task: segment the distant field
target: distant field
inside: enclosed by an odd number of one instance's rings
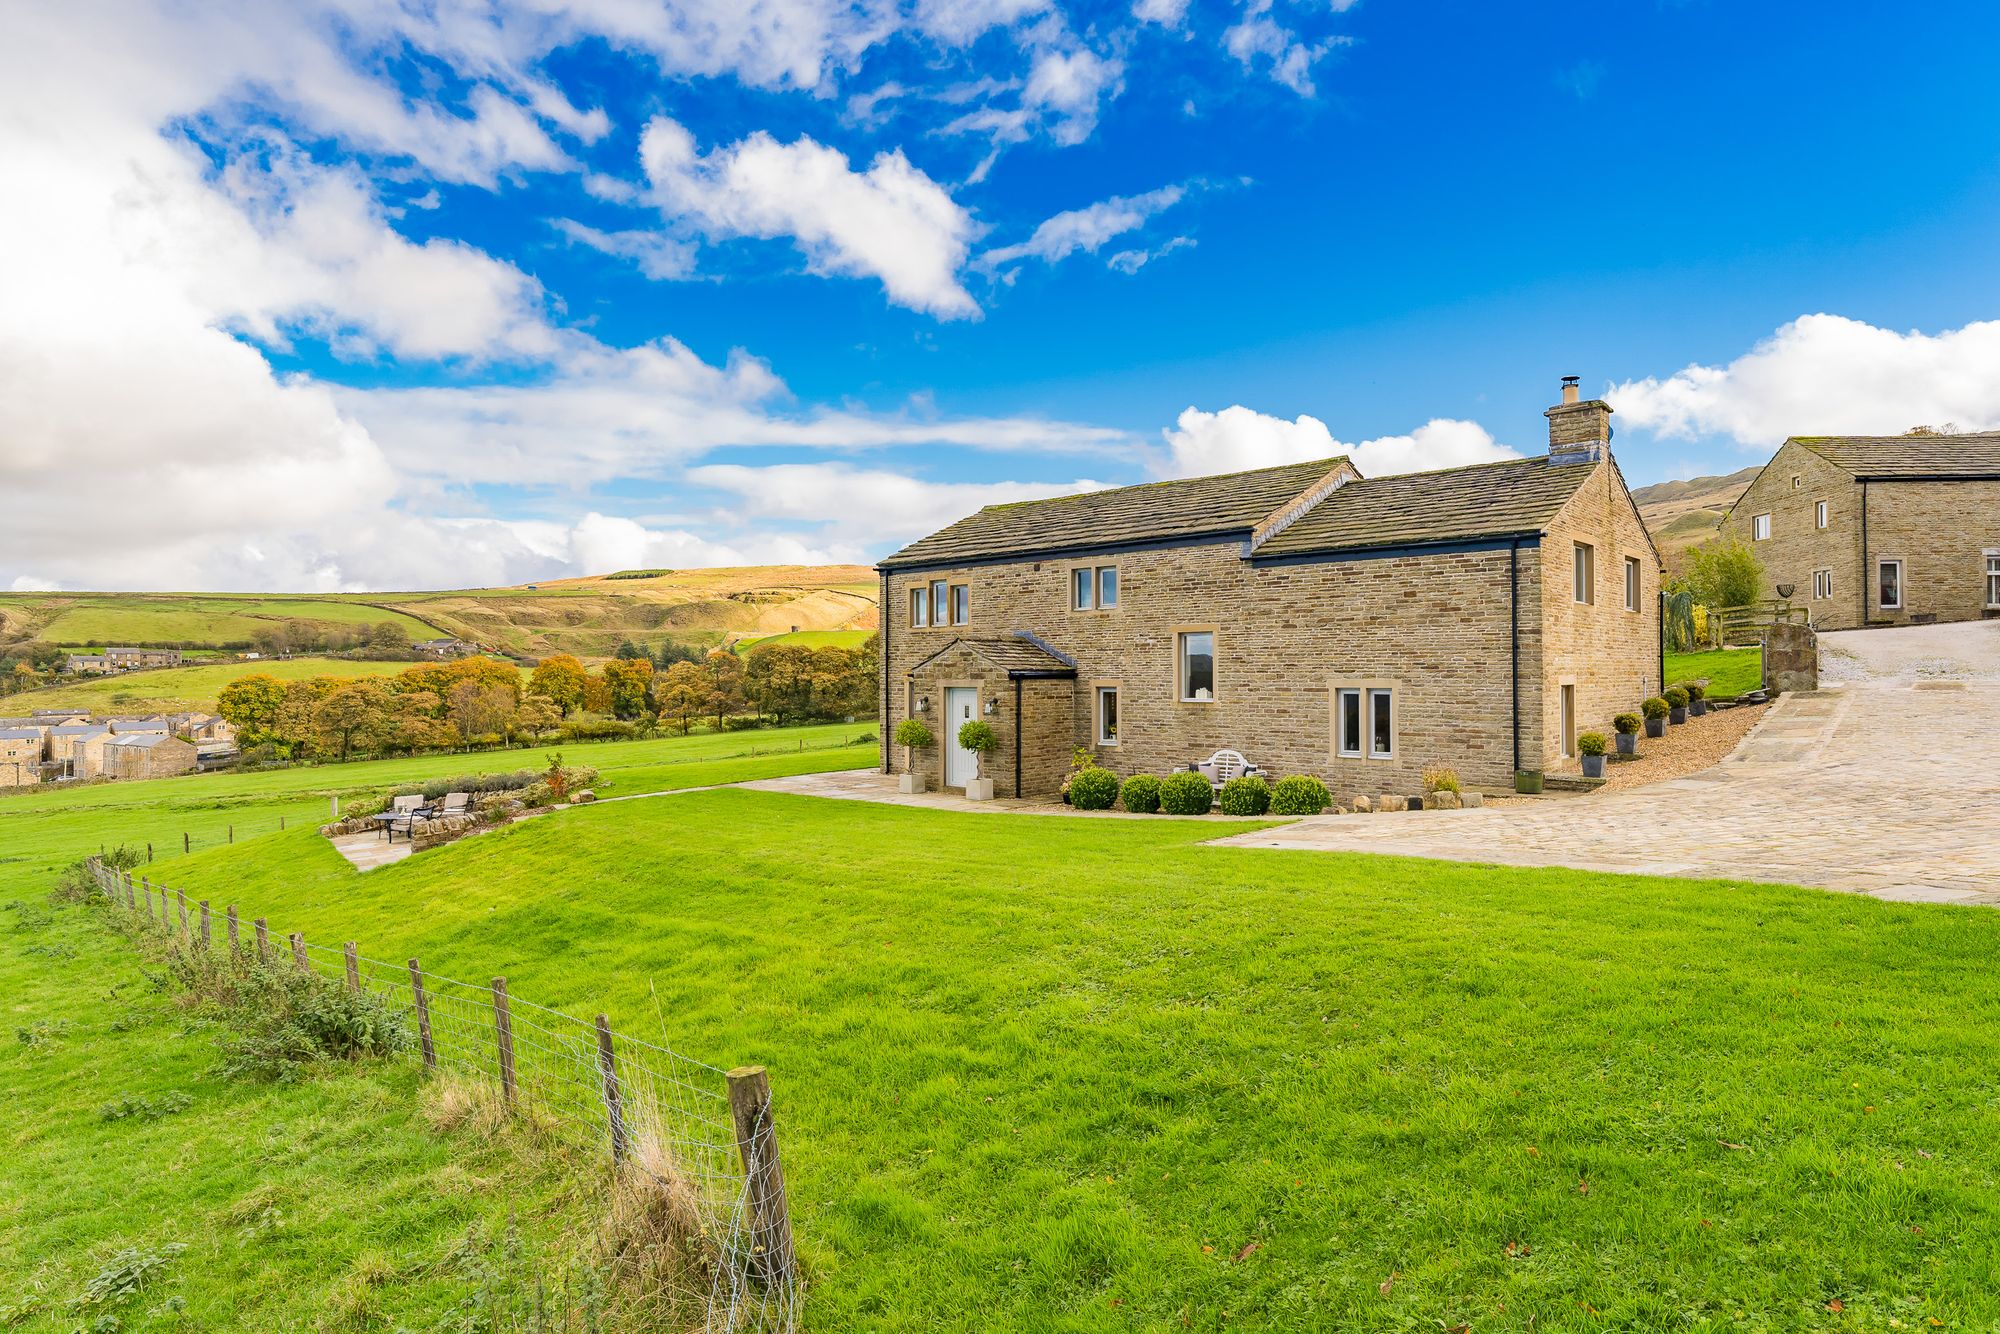
[[[864,630],[802,631],[742,640],[734,646],[737,652],[746,653],[756,647],[783,645],[813,648],[826,647],[859,648],[874,631]]]
[[[8,632],[25,631],[48,643],[218,646],[253,642],[258,634],[291,619],[345,626],[395,623],[416,639],[436,637],[439,632],[426,622],[408,613],[344,599],[284,596],[188,594],[61,593],[57,594],[11,594],[0,598]]]
[[[261,673],[286,681],[322,676],[356,677],[393,675],[416,664],[411,663],[304,657],[285,660],[243,661],[136,672],[113,677],[87,678],[0,699],[0,715],[24,714],[33,709],[74,707],[100,713],[143,713],[185,710],[214,711],[217,694],[225,685],[239,677]]]

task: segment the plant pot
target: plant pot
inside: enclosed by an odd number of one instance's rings
[[[1685,724],[1687,720],[1687,711],[1686,706],[1669,708],[1669,721],[1675,725]]]
[[[1515,791],[1521,794],[1540,794],[1543,790],[1543,773],[1539,771],[1517,771],[1515,778]]]
[[[907,772],[899,776],[898,789],[900,793],[907,795],[919,795],[924,793],[926,789],[926,781],[923,774]]]
[[[965,792],[966,799],[976,801],[991,801],[994,796],[994,779],[989,778],[978,778],[968,781]]]
[[[1661,738],[1664,734],[1666,723],[1666,718],[1647,718],[1644,721],[1645,735],[1650,738]]]
[[[1616,753],[1622,756],[1631,756],[1636,755],[1636,744],[1637,738],[1635,734],[1621,733],[1615,735]]]
[[[1582,775],[1586,778],[1603,778],[1606,756],[1601,755],[1581,755]]]
[[[1689,709],[1692,716],[1697,717],[1707,716],[1710,708],[1709,701],[1704,698],[1690,701]]]

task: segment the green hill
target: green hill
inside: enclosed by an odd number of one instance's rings
[[[125,714],[139,715],[190,710],[214,711],[218,692],[236,678],[260,672],[286,682],[320,676],[354,677],[394,675],[416,664],[406,661],[354,660],[309,656],[280,660],[231,660],[178,668],[138,671],[114,676],[73,679],[51,687],[0,697],[0,715],[24,715],[33,709],[60,708],[87,709],[98,715]]]

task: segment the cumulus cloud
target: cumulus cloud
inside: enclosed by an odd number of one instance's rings
[[[1183,200],[1187,188],[1176,184],[1133,196],[1113,197],[1082,208],[1058,213],[1043,221],[1026,241],[985,251],[978,260],[981,267],[994,270],[1024,258],[1036,258],[1052,265],[1080,251],[1094,254],[1108,241],[1143,227],[1152,217]]]
[[[1237,405],[1212,413],[1189,407],[1164,434],[1166,453],[1155,469],[1166,476],[1192,476],[1227,472],[1348,455],[1365,477],[1436,469],[1517,457],[1516,451],[1498,443],[1476,422],[1435,418],[1406,435],[1380,437],[1356,443],[1337,441],[1323,421],[1306,414],[1290,421]]]
[[[1311,44],[1273,18],[1273,0],[1245,0],[1239,21],[1223,32],[1223,47],[1247,70],[1262,69],[1270,78],[1303,97],[1316,96],[1313,66],[1334,48],[1351,43],[1351,38],[1334,36]],[[1349,9],[1356,0],[1336,0],[1329,6],[1335,13]]]
[[[754,467],[716,464],[689,469],[688,481],[731,494],[731,512],[755,517],[812,522],[833,536],[864,544],[879,543],[901,544],[990,505],[1098,489],[1105,484],[1087,479],[1058,483],[938,483],[891,470],[859,468],[837,462]]]
[[[1897,433],[1914,425],[1952,423],[1967,430],[2000,428],[2000,321],[1976,322],[1940,333],[1898,332],[1828,313],[1798,317],[1725,366],[1691,365],[1669,377],[1623,382],[1606,391],[1620,424],[1673,439],[1722,434],[1751,450],[1765,450],[1793,434]]]
[[[1177,27],[1183,22],[1190,0],[1136,0],[1132,8],[1133,16],[1142,22],[1156,23],[1168,27]]]
[[[557,219],[554,225],[571,241],[613,256],[633,261],[645,276],[660,281],[683,279],[693,275],[699,249],[694,243],[659,232],[634,229],[606,231],[569,219]]]
[[[763,131],[703,156],[687,128],[662,116],[651,121],[641,140],[641,159],[656,203],[668,217],[715,241],[736,237],[788,238],[798,246],[813,272],[876,278],[894,302],[946,318],[974,317],[980,311],[957,277],[978,227],[949,193],[895,150],[879,154],[865,171],[854,171],[844,153],[804,137],[785,145]]]

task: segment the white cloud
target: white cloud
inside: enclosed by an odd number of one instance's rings
[[[1619,425],[1673,438],[1723,434],[1749,449],[1766,449],[1797,433],[1897,433],[1914,425],[1952,423],[1967,430],[2000,428],[2000,321],[1975,322],[1936,334],[1892,331],[1833,314],[1798,317],[1725,366],[1692,365],[1664,379],[1650,378],[1618,384],[1607,391]]]
[[[1307,42],[1272,18],[1273,0],[1245,0],[1241,19],[1223,33],[1223,46],[1248,71],[1262,66],[1270,78],[1306,98],[1316,94],[1312,67],[1330,51],[1352,40],[1336,36],[1315,44]],[[1337,0],[1329,7],[1337,13],[1351,7],[1355,0]]]
[[[1142,22],[1156,23],[1169,27],[1178,27],[1184,20],[1190,0],[1136,0],[1132,8],[1133,16]]]
[[[1106,261],[1108,267],[1115,271],[1129,275],[1134,273],[1147,264],[1181,249],[1194,247],[1196,243],[1192,237],[1177,236],[1156,247],[1149,249],[1128,249],[1113,253]]]
[[[1098,489],[1104,484],[1086,479],[1060,483],[939,483],[888,470],[855,468],[839,462],[764,466],[710,465],[689,469],[688,481],[732,494],[731,512],[751,517],[811,522],[833,535],[867,544],[899,544],[938,529],[985,506]]]
[[[694,243],[676,238],[659,231],[627,230],[608,232],[568,219],[557,219],[554,226],[572,241],[610,255],[634,261],[644,276],[661,281],[684,279],[691,276],[695,269],[698,248]]]
[[[1515,451],[1497,443],[1477,422],[1435,418],[1406,435],[1381,437],[1352,444],[1335,439],[1323,421],[1305,414],[1289,421],[1237,405],[1212,413],[1190,407],[1181,413],[1175,426],[1163,433],[1168,452],[1155,468],[1166,476],[1197,476],[1349,455],[1364,477],[1428,470],[1518,457]]]
[[[1052,0],[918,0],[912,13],[918,29],[928,35],[954,45],[963,45],[993,28],[1009,26],[1023,19],[1048,12]]]
[[[956,278],[978,229],[970,214],[897,150],[879,154],[864,172],[854,171],[843,153],[805,137],[786,145],[760,131],[735,144],[700,155],[692,135],[677,122],[661,116],[650,123],[641,140],[641,158],[657,204],[667,216],[716,240],[738,237],[791,238],[817,273],[877,278],[894,302],[946,318],[974,317],[980,311]]]
[[[1176,184],[1133,196],[1113,197],[1082,208],[1058,213],[1041,222],[1027,241],[986,251],[979,257],[979,266],[991,270],[1024,258],[1037,258],[1052,265],[1080,251],[1095,254],[1107,241],[1142,227],[1151,218],[1185,198],[1186,188]]]
[[[1058,144],[1071,145],[1085,141],[1094,130],[1102,100],[1115,97],[1122,88],[1123,62],[1100,56],[1084,46],[1072,49],[1046,48],[1035,54],[1023,96],[1024,107],[1041,112],[1049,119],[1051,136]]]

